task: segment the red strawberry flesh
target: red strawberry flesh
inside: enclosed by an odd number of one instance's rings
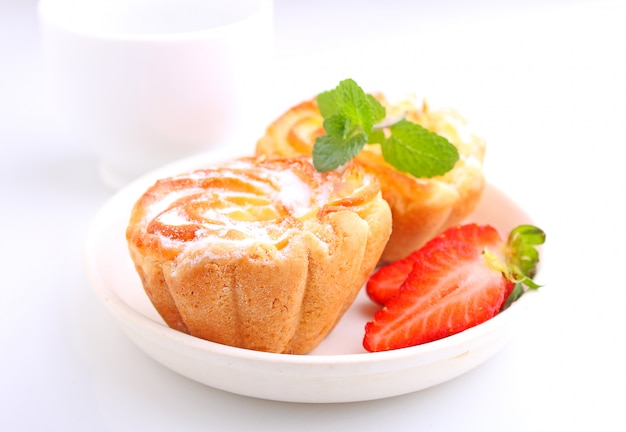
[[[419,254],[416,252],[407,257],[381,267],[370,277],[366,285],[366,292],[371,300],[381,305],[386,304],[388,300],[397,294],[401,286],[405,281],[410,273]]]
[[[373,321],[367,324],[363,345],[369,351],[382,351],[412,346],[437,340],[460,332],[486,321],[498,313],[513,283],[507,280],[501,272],[490,267],[483,252],[487,250],[499,257],[504,243],[493,227],[472,224],[450,229],[426,244],[420,251],[420,257],[414,264],[410,273],[396,295],[387,301],[385,307],[376,313]]]

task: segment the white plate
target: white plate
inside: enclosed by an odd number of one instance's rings
[[[143,177],[117,193],[99,212],[89,231],[85,249],[87,274],[97,293],[130,338],[147,354],[165,366],[195,381],[233,393],[272,400],[316,403],[349,402],[379,399],[418,391],[450,380],[474,368],[499,351],[510,338],[535,294],[527,294],[507,310],[485,323],[450,337],[420,346],[379,353],[366,353],[361,345],[365,323],[371,318],[376,308],[362,292],[336,328],[314,352],[301,356],[258,352],[216,344],[173,330],[166,326],[146,296],[128,254],[125,237],[125,230],[132,205],[147,188],[158,178],[221,161],[236,155],[231,151],[208,153],[173,164]],[[531,222],[529,218],[512,200],[489,184],[476,211],[468,220],[492,224],[505,233],[518,224]]]

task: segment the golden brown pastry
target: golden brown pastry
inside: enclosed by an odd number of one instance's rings
[[[378,145],[367,145],[356,159],[367,171],[376,175],[380,181],[383,197],[389,203],[392,212],[393,226],[391,237],[382,257],[382,261],[393,261],[404,257],[420,247],[428,240],[448,227],[462,222],[474,209],[482,193],[485,183],[482,166],[485,149],[484,142],[469,132],[465,123],[457,112],[450,110],[431,111],[426,104],[419,108],[407,101],[392,106],[381,96],[377,96],[386,109],[388,119],[404,117],[446,138],[457,147],[460,157],[454,168],[443,176],[427,179],[420,179],[400,172],[384,161]],[[315,100],[310,100],[293,107],[278,118],[268,127],[265,135],[257,142],[256,155],[280,156],[291,156],[311,153],[316,138],[324,133],[323,120]]]
[[[343,169],[322,174],[315,171],[309,157],[293,158],[242,158],[213,167],[158,181],[135,203],[127,230],[129,250],[148,296],[167,324],[173,328],[210,341],[243,348],[278,353],[305,353],[315,348],[331,330],[351,303],[380,258],[391,231],[390,206],[382,199],[377,178],[367,173],[357,164],[348,164]]]

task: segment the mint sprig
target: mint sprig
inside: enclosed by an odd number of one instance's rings
[[[392,124],[384,126],[380,124],[386,117],[386,109],[372,95],[366,94],[353,79],[345,79],[335,89],[321,93],[317,97],[318,107],[324,119],[323,124],[326,134],[317,138],[312,151],[314,167],[321,172],[333,170],[346,163],[359,154],[366,144],[380,144],[383,158],[398,170],[420,178],[426,178],[444,174],[453,168],[459,158],[458,150],[445,138],[403,118]],[[387,126],[390,133],[387,137],[383,130]]]

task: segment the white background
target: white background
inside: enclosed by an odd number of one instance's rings
[[[501,353],[468,374],[440,386],[414,394],[372,402],[330,405],[287,404],[247,398],[214,390],[181,377],[154,362],[129,341],[91,291],[84,274],[81,257],[85,233],[94,214],[113,193],[98,179],[96,158],[57,125],[47,98],[34,0],[0,0],[0,194],[2,238],[0,248],[0,423],[6,431],[245,430],[357,430],[598,431],[626,430],[625,306],[626,183],[623,176],[626,115],[626,1],[399,1],[333,1],[299,2],[275,1],[276,60],[271,64],[254,66],[275,68],[274,95],[258,118],[263,125],[294,104],[351,76],[368,91],[417,94],[436,104],[456,107],[488,141],[485,175],[527,211],[548,234],[539,281],[545,285],[521,332]],[[249,147],[262,130],[251,129]]]

